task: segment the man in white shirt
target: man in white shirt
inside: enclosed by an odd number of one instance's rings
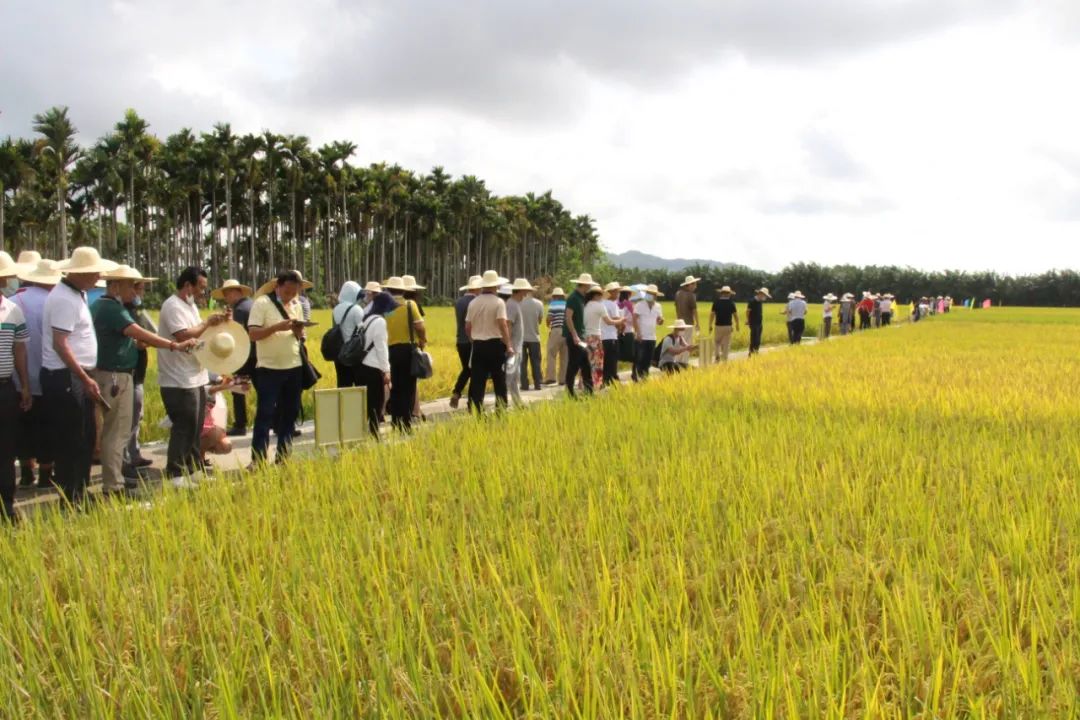
[[[800,344],[805,327],[805,320],[807,312],[807,305],[804,294],[800,291],[796,291],[792,296],[785,310],[788,320],[791,344]]]
[[[618,321],[612,324],[602,323],[600,331],[604,353],[603,372],[603,386],[610,386],[618,382],[619,342],[619,336],[624,328],[624,320],[617,302],[620,292],[623,288],[619,282],[610,282],[605,287],[606,296],[602,303],[608,317]]]
[[[645,287],[645,297],[634,305],[633,322],[634,330],[637,341],[637,361],[635,365],[634,381],[641,381],[647,378],[649,374],[656,345],[657,333],[657,327],[665,322],[660,307],[655,298],[662,296],[655,284]]]
[[[158,352],[158,380],[165,411],[171,422],[165,473],[176,485],[183,485],[183,475],[192,473],[202,468],[200,437],[207,401],[208,372],[202,368],[194,355],[186,353]],[[165,339],[179,343],[201,336],[208,328],[226,321],[231,317],[229,313],[211,315],[202,321],[197,303],[204,297],[208,284],[207,272],[200,267],[188,266],[177,277],[177,290],[163,304],[160,312],[158,334]]]
[[[542,361],[540,325],[544,317],[544,304],[529,291],[520,304],[524,336],[523,345],[523,352],[521,358],[521,370],[522,390],[527,390],[529,385],[529,367],[531,364],[532,372],[533,386],[535,390],[541,390],[542,374],[541,366]]]

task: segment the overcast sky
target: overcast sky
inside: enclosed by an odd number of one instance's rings
[[[551,189],[574,212],[594,216],[605,248],[736,262],[772,270],[794,261],[873,263],[1025,272],[1080,265],[1080,3],[1076,0],[569,0],[527,3],[468,0],[183,0],[0,0],[0,135],[29,135],[32,115],[54,104],[68,105],[85,142],[91,142],[134,106],[161,137],[186,125],[206,131],[215,120],[231,122],[235,130],[307,134],[316,143],[348,138],[360,146],[353,163],[397,162],[420,173],[440,164],[453,174],[478,174],[499,195]]]

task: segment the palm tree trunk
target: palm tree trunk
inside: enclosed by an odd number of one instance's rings
[[[256,282],[256,260],[255,256],[256,252],[256,231],[257,225],[255,217],[255,197],[254,188],[249,188],[249,195],[250,259],[250,265],[247,269],[247,275],[254,286]]]
[[[231,184],[232,180],[230,171],[227,169],[225,175],[225,191],[226,213],[226,234],[228,250],[229,277],[236,278],[236,256],[231,217]]]

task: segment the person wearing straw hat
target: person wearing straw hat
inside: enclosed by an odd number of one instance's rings
[[[9,299],[21,309],[29,334],[27,349],[27,361],[29,381],[33,403],[30,410],[21,413],[17,441],[17,451],[20,467],[20,485],[27,486],[34,485],[34,471],[36,462],[38,487],[49,488],[53,483],[53,464],[55,439],[49,429],[46,406],[42,399],[42,390],[40,376],[43,349],[42,324],[45,303],[50,291],[63,277],[55,268],[56,262],[46,259],[38,262],[35,267],[19,271],[17,275],[21,288]]]
[[[655,284],[650,284],[642,290],[643,297],[634,305],[633,320],[634,333],[637,340],[637,357],[635,365],[634,381],[639,382],[647,379],[651,370],[653,357],[657,341],[657,328],[664,323],[664,318],[657,298],[663,296]]]
[[[103,490],[105,495],[125,492],[125,484],[122,470],[124,451],[130,438],[134,405],[134,375],[138,362],[137,342],[173,352],[190,350],[197,341],[190,339],[178,343],[148,332],[138,325],[125,306],[135,301],[135,282],[151,282],[157,278],[144,277],[136,270],[126,265],[120,265],[114,270],[105,273],[101,276],[106,282],[106,293],[90,307],[98,347],[96,367],[90,374],[104,393],[107,403],[103,405],[101,451]]]
[[[191,353],[159,352],[157,356],[158,364],[158,383],[166,414],[171,422],[167,451],[165,474],[177,488],[187,486],[183,476],[201,470],[200,436],[203,425],[209,376],[196,357]],[[176,280],[176,291],[163,302],[159,315],[159,337],[180,343],[193,339],[198,340],[208,329],[231,319],[231,311],[211,314],[204,321],[200,316],[198,304],[205,296],[208,286],[208,274],[202,267],[189,266],[182,269]]]
[[[805,331],[805,321],[808,308],[804,294],[800,291],[796,289],[787,305],[786,310],[790,332],[790,344],[801,344],[802,337]]]
[[[253,303],[252,297],[253,293],[252,288],[234,279],[226,279],[222,286],[211,291],[211,298],[226,305],[231,309],[232,319],[246,329]],[[230,437],[246,436],[248,420],[246,392],[230,392],[232,400],[233,423],[226,431],[226,435]],[[255,350],[252,343],[249,350],[247,363],[230,375],[234,374],[242,378],[249,378],[253,375],[255,367]]]
[[[143,419],[144,403],[144,388],[149,362],[148,345],[137,341],[138,360],[133,378],[134,385],[133,400],[132,427],[124,453],[124,462],[122,468],[125,480],[140,480],[139,470],[153,464],[151,460],[142,455],[139,439],[139,430]],[[140,327],[151,334],[158,335],[158,328],[150,316],[143,307],[143,301],[148,283],[144,280],[135,280],[134,285],[134,299],[129,303],[125,303],[125,307]]]
[[[714,336],[714,362],[720,361],[728,362],[733,332],[738,332],[739,324],[737,308],[733,298],[734,294],[729,286],[725,285],[717,290],[717,299],[713,302],[709,319],[709,330]]]
[[[618,382],[619,343],[619,335],[625,326],[625,322],[618,304],[619,294],[623,288],[619,282],[613,281],[604,286],[605,297],[600,301],[605,311],[601,318],[600,333],[603,357],[601,383],[606,387],[612,386]]]
[[[691,351],[695,349],[694,345],[688,342],[687,335],[694,329],[682,319],[677,319],[674,325],[666,326],[673,331],[661,342],[659,369],[666,374],[672,374],[680,372],[689,368],[689,363],[680,359],[688,356]]]
[[[603,338],[603,328],[607,325],[621,325],[621,321],[614,317],[609,316],[607,308],[604,303],[604,290],[600,285],[595,285],[588,290],[586,294],[587,301],[584,314],[585,338],[593,387],[602,387],[605,383],[605,348]]]
[[[15,470],[17,429],[20,425],[20,416],[32,409],[33,401],[28,371],[27,348],[30,336],[21,308],[10,299],[0,296],[0,501],[5,520],[15,521],[14,501],[16,489]],[[13,261],[9,255],[0,251],[0,280],[16,277],[22,267]]]
[[[697,298],[696,293],[701,279],[690,275],[685,278],[675,296],[676,318],[681,319],[689,326],[689,330],[685,330],[682,334],[688,345],[693,344],[696,331],[700,331],[700,325],[697,304]],[[679,362],[689,365],[689,352],[684,356],[679,358]]]
[[[833,304],[838,298],[830,292],[823,297],[823,313],[822,338],[827,339],[830,337],[833,320],[834,306]]]
[[[54,481],[69,503],[82,504],[89,481],[93,449],[96,435],[95,405],[105,403],[100,386],[92,375],[98,359],[98,345],[86,292],[95,287],[102,273],[116,270],[117,264],[101,258],[96,249],[84,246],[75,248],[70,257],[54,266],[66,276],[55,286],[46,299],[42,319],[42,398],[45,405],[49,430],[57,438],[63,438],[64,451],[55,453]]]
[[[517,279],[514,284],[517,289],[520,280],[527,289],[519,302],[522,319],[523,335],[523,343],[520,361],[521,388],[524,392],[529,389],[530,367],[534,390],[540,390],[542,381],[542,359],[540,325],[544,316],[544,305],[534,294],[536,290],[525,279]]]
[[[363,308],[365,316],[370,309],[376,296],[382,292],[382,284],[376,281],[368,281],[364,288]]]
[[[840,335],[844,336],[850,333],[854,329],[855,306],[856,306],[853,294],[849,292],[842,295],[840,301]]]
[[[882,296],[880,304],[880,323],[881,327],[886,327],[890,326],[893,313],[893,304],[894,296],[891,294],[887,293]]]
[[[577,378],[580,373],[583,388],[586,394],[593,394],[593,383],[585,332],[584,314],[589,290],[597,285],[590,274],[584,272],[572,281],[575,285],[575,289],[567,299],[566,314],[563,331],[568,347],[568,367],[565,381],[569,397],[574,397]]]
[[[862,299],[856,307],[859,315],[859,330],[871,329],[871,319],[874,308],[874,301],[872,295],[869,291],[864,291]]]
[[[426,320],[426,313],[421,300],[422,291],[426,289],[426,286],[419,285],[414,277],[410,275],[403,275],[402,279],[405,289],[403,296],[406,300],[414,302],[418,313],[420,317]],[[422,412],[418,392],[413,392],[413,404],[411,412],[411,419],[414,421],[419,420],[426,421],[426,417]]]
[[[760,352],[763,328],[764,308],[764,302],[772,299],[768,288],[763,287],[756,290],[753,298],[748,301],[746,311],[746,324],[749,329],[750,334],[748,354],[752,355]]]
[[[549,331],[546,352],[546,359],[543,385],[565,384],[565,380],[568,362],[568,347],[563,329],[565,323],[566,297],[564,290],[560,287],[556,287],[552,290],[545,318],[545,323]]]
[[[476,275],[470,277],[468,282],[458,290],[463,294],[455,302],[454,308],[456,325],[456,346],[461,368],[453,387],[449,405],[453,409],[458,409],[460,400],[468,385],[471,374],[470,361],[472,350],[472,344],[466,332],[466,317],[469,305],[481,292],[481,276]]]
[[[472,343],[471,372],[469,391],[469,407],[478,414],[483,413],[483,403],[488,377],[492,380],[497,409],[504,409],[508,403],[505,363],[516,354],[512,344],[505,302],[497,296],[498,289],[508,281],[492,269],[483,273],[480,284],[482,293],[470,303],[466,315],[466,332]]]
[[[513,355],[507,358],[505,365],[506,382],[508,391],[508,396],[518,408],[523,405],[520,389],[520,366],[523,338],[523,330],[521,323],[520,305],[514,298],[514,290],[512,284],[506,283],[499,287],[497,295],[506,304],[507,318],[511,339],[511,345],[514,351]]]
[[[633,316],[634,304],[631,299],[634,292],[631,287],[621,287],[618,296],[617,305],[619,312],[619,316],[623,321],[623,325],[618,337],[618,361],[630,363],[632,368],[632,376],[636,376],[636,369],[634,365],[636,361],[636,339],[633,327]]]
[[[382,287],[391,294],[399,305],[386,314],[389,353],[391,368],[391,385],[389,395],[389,407],[392,426],[403,433],[411,431],[413,414],[417,393],[417,379],[412,372],[413,347],[417,346],[421,351],[426,347],[427,337],[424,319],[416,302],[405,297],[406,292],[415,292],[415,283],[411,286],[406,283],[403,277],[388,278]]]

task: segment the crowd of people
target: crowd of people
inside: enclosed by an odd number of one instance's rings
[[[156,325],[141,303],[148,285],[158,279],[104,259],[91,247],[78,247],[65,261],[53,262],[27,250],[16,260],[0,251],[0,285],[16,291],[0,300],[0,417],[7,432],[0,432],[0,497],[6,517],[14,517],[17,458],[21,484],[57,488],[72,504],[84,501],[95,454],[101,463],[104,496],[133,492],[150,460],[142,456],[139,439],[149,347],[158,350],[158,383],[169,432],[164,475],[178,486],[187,485],[210,465],[207,454],[230,452],[231,438],[248,434],[247,396],[254,387],[256,408],[252,424],[252,464],[267,462],[272,434],[276,437],[275,463],[287,460],[296,434],[303,391],[317,383],[318,373],[308,356],[305,333],[312,324],[307,282],[298,270],[285,270],[256,290],[231,278],[212,290],[204,268],[185,267],[175,280],[175,290],[163,302]],[[619,362],[630,364],[632,382],[643,382],[654,367],[667,374],[689,368],[691,354],[699,348],[698,278],[687,276],[674,297],[675,319],[667,325],[657,285],[600,284],[585,272],[573,280],[573,290],[551,289],[546,306],[528,279],[509,280],[491,270],[470,278],[455,303],[456,343],[461,367],[449,403],[456,409],[465,398],[471,411],[482,413],[489,382],[499,408],[522,403],[522,393],[558,383],[571,397],[618,383]],[[366,387],[368,429],[376,439],[387,414],[393,428],[406,434],[421,417],[416,381],[432,374],[421,291],[415,277],[404,275],[364,285],[349,280],[341,288],[320,351],[335,367],[337,387]],[[706,322],[716,362],[728,360],[733,336],[746,324],[750,354],[760,351],[768,288],[757,288],[747,302],[742,325],[732,287],[719,287]],[[836,318],[840,334],[889,325],[897,307],[893,295],[865,292],[857,303],[853,294],[823,296],[822,337],[829,337]],[[800,343],[806,328],[807,298],[796,290],[783,308],[791,344]],[[950,310],[950,298],[924,299],[914,307],[914,318]],[[200,309],[210,297],[224,308],[203,317]],[[228,428],[223,397],[231,393],[233,421]],[[547,346],[541,347],[541,325],[548,327]],[[663,326],[671,331],[658,341]]]

